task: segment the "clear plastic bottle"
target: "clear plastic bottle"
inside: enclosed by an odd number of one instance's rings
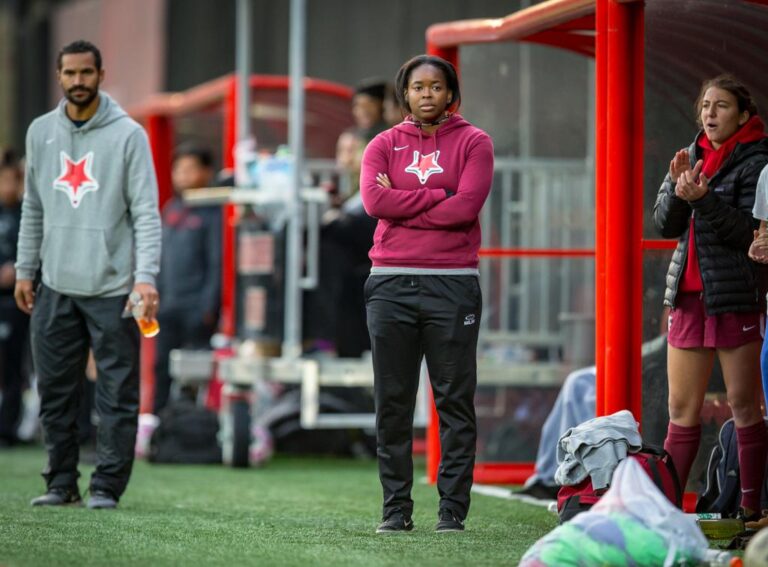
[[[729,551],[716,549],[708,549],[704,557],[704,565],[708,567],[742,567],[743,563],[741,557],[736,556]]]
[[[161,329],[156,318],[149,318],[145,317],[145,306],[140,294],[134,291],[128,296],[132,306],[131,312],[143,336],[147,338],[151,338],[157,335]]]

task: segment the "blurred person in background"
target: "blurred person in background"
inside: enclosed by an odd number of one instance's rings
[[[558,467],[557,454],[557,447],[560,439],[569,429],[595,417],[596,399],[596,366],[590,366],[573,371],[567,375],[554,404],[548,415],[541,432],[533,474],[527,479],[523,488],[514,493],[515,496],[547,501],[556,499],[560,487],[555,480],[555,473]]]
[[[383,120],[391,127],[397,125],[403,120],[404,116],[397,100],[393,86],[387,82],[383,102]]]
[[[32,501],[33,506],[81,505],[78,478],[79,447],[77,422],[89,349],[93,349],[97,372],[95,403],[98,420],[96,466],[90,481],[88,508],[116,508],[132,473],[139,404],[139,329],[130,314],[129,292],[140,295],[146,318],[155,318],[159,298],[154,282],[159,269],[161,234],[157,184],[147,134],[110,96],[100,90],[105,74],[99,49],[82,39],[65,46],[57,56],[57,79],[64,96],[56,108],[30,124],[27,135],[25,190],[17,253],[15,298],[19,309],[31,315],[31,341],[40,398],[40,415],[48,457],[43,473],[48,492]],[[41,269],[42,283],[35,288],[34,281]]]
[[[186,143],[175,150],[172,165],[172,181],[175,195],[164,206],[162,214],[162,238],[163,252],[157,287],[164,300],[157,315],[161,330],[156,342],[154,414],[158,415],[168,403],[172,381],[169,370],[169,355],[171,350],[179,348],[205,349],[209,347],[210,339],[218,325],[221,291],[221,252],[222,231],[221,208],[217,206],[190,206],[184,203],[183,192],[211,186],[214,177],[213,156],[209,149]]]
[[[470,504],[477,436],[474,398],[477,380],[476,350],[482,307],[478,267],[481,230],[478,216],[491,189],[493,174],[493,145],[489,136],[456,114],[462,100],[455,67],[437,56],[420,55],[404,63],[396,76],[395,89],[400,105],[408,115],[402,123],[378,135],[367,147],[363,157],[360,192],[367,213],[378,220],[370,255],[373,267],[365,284],[367,321],[372,347],[379,475],[383,491],[382,521],[376,533],[393,533],[413,530],[412,463],[413,418],[422,358],[426,361],[438,414],[442,454],[437,483],[440,499],[436,532],[462,532]]]
[[[765,304],[757,266],[749,260],[748,253],[757,224],[752,215],[758,177],[768,160],[768,139],[751,94],[743,84],[731,76],[722,75],[703,83],[696,105],[697,121],[702,129],[689,147],[679,150],[670,162],[668,172],[659,190],[653,212],[653,220],[662,237],[679,239],[667,273],[664,303],[671,308],[668,325],[669,424],[664,447],[671,455],[682,486],[686,486],[690,470],[701,441],[700,414],[716,354],[722,368],[728,400],[736,426],[741,494],[741,514],[747,520],[760,518],[760,501],[768,449],[768,436],[761,408],[760,350],[765,322],[764,318]]]
[[[341,133],[337,145],[336,161],[340,184],[350,188],[350,193],[343,196],[339,195],[335,203],[323,216],[320,244],[320,276],[317,289],[308,295],[308,334],[313,340],[314,350],[325,351],[343,357],[358,357],[370,349],[365,320],[365,306],[362,291],[363,285],[371,266],[368,256],[376,223],[364,210],[359,192],[359,181],[362,156],[366,142],[357,129],[352,128]]]
[[[354,128],[350,128],[341,133],[337,141],[335,157],[336,171],[338,175],[338,186],[332,190],[332,210],[338,210],[346,200],[356,195],[359,190],[359,178],[362,155],[367,143],[366,139]]]
[[[17,252],[17,243],[21,217],[21,201],[23,193],[23,171],[20,161],[13,150],[0,151],[0,362],[2,370],[0,377],[0,389],[2,393],[2,400],[0,404],[0,446],[12,446],[18,442],[17,430],[22,410],[22,392],[27,378],[23,374],[23,364],[28,334],[29,316],[17,308],[13,295],[16,278],[15,264]]]
[[[560,487],[555,480],[555,474],[558,467],[557,450],[560,438],[570,429],[596,416],[596,367],[594,365],[575,370],[567,375],[562,385],[555,402],[541,430],[533,474],[527,479],[523,488],[512,495],[524,500],[538,500],[548,501],[556,499]],[[641,353],[642,383],[666,399],[667,324],[669,308],[664,306],[659,317],[660,327],[660,335],[642,344]],[[650,419],[643,423],[643,442],[659,447],[664,436],[667,420],[666,411],[661,411],[664,418]],[[721,373],[718,366],[714,373],[716,378],[720,379]]]
[[[760,223],[759,228],[754,233],[754,239],[749,251],[749,255],[751,259],[762,264],[768,264],[768,164],[762,170],[758,180],[753,215]],[[763,388],[766,404],[766,408],[768,408],[768,332],[765,336],[761,352],[761,367]]]
[[[358,84],[352,99],[352,112],[354,121],[359,134],[367,143],[378,134],[390,127],[384,117],[384,101],[387,89],[387,82],[379,79],[367,79]]]
[[[388,92],[392,92],[391,85],[380,79],[366,79],[357,85],[352,101],[352,114],[355,125],[340,134],[336,147],[336,181],[325,187],[329,194],[330,207],[323,216],[320,243],[320,274],[317,288],[307,293],[304,326],[305,350],[337,355],[343,357],[358,357],[370,348],[365,322],[365,310],[362,287],[370,267],[368,255],[376,223],[364,210],[359,193],[360,170],[363,151],[371,138],[390,127],[384,116],[384,102]]]

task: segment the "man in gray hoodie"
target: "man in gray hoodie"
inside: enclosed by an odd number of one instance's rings
[[[139,335],[135,322],[125,315],[131,290],[141,295],[147,319],[155,316],[159,299],[154,282],[159,269],[161,233],[156,179],[146,133],[109,96],[98,91],[104,77],[99,49],[86,41],[77,41],[62,48],[57,60],[57,78],[64,96],[56,109],[36,119],[28,129],[26,145],[27,173],[17,254],[15,299],[20,309],[31,314],[32,347],[41,401],[40,415],[49,459],[43,473],[48,492],[32,501],[33,505],[82,505],[79,489],[77,426],[78,408],[89,348],[93,350],[98,370],[95,404],[99,419],[96,468],[90,480],[89,508],[114,508],[125,489],[132,469],[139,403]],[[39,269],[42,282],[33,286]]]

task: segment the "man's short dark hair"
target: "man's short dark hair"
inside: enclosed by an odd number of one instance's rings
[[[213,168],[213,154],[209,149],[199,145],[190,143],[185,143],[178,146],[173,153],[172,164],[182,157],[190,157],[195,158],[202,167],[209,168]]]
[[[0,168],[10,167],[14,167],[18,165],[20,160],[15,150],[11,148],[0,148]]]
[[[9,148],[5,149],[0,148],[0,171],[11,170],[15,175],[18,180],[22,180],[23,176],[22,162],[15,150]]]
[[[354,95],[358,95],[360,94],[369,96],[382,102],[385,97],[387,88],[387,82],[381,79],[366,79],[358,84],[355,89]]]
[[[94,44],[84,40],[77,40],[63,47],[59,52],[57,58],[57,69],[61,71],[63,63],[63,56],[67,54],[92,53],[94,57],[96,69],[101,72],[102,66],[102,59],[100,51]]]

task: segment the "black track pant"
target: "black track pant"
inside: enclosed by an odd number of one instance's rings
[[[118,498],[125,490],[133,465],[139,403],[139,332],[133,319],[121,317],[128,296],[100,298],[77,298],[60,294],[44,286],[39,286],[31,321],[33,357],[37,374],[41,407],[40,414],[49,461],[43,472],[48,487],[75,487],[79,476],[77,468],[79,456],[77,423],[89,346],[93,349],[98,372],[95,396],[95,405],[99,421],[97,437],[97,464],[90,483],[91,489],[107,490]]]
[[[441,509],[448,509],[463,520],[468,514],[475,456],[476,430],[474,399],[476,384],[476,351],[482,304],[478,280],[475,276],[415,275],[371,275],[366,282],[365,291],[369,334],[371,338],[375,388],[377,447],[380,480],[383,488],[383,518],[399,510],[409,517],[413,510],[411,491],[413,480],[412,446],[414,409],[422,357],[426,358],[427,366],[439,418],[442,455],[437,482]]]
[[[203,313],[192,306],[188,309],[179,308],[168,310],[162,310],[157,316],[161,331],[156,337],[155,372],[154,414],[158,415],[168,404],[171,392],[172,380],[170,373],[170,352],[174,349],[186,348],[195,349],[210,349],[210,339],[216,328],[205,324],[203,320]]]
[[[0,387],[2,394],[2,400],[0,404],[0,439],[12,443],[17,440],[17,430],[22,409],[22,394],[26,377],[23,372],[24,353],[27,341],[29,325],[29,317],[18,309],[12,296],[0,296],[0,323],[3,327],[0,333]]]

